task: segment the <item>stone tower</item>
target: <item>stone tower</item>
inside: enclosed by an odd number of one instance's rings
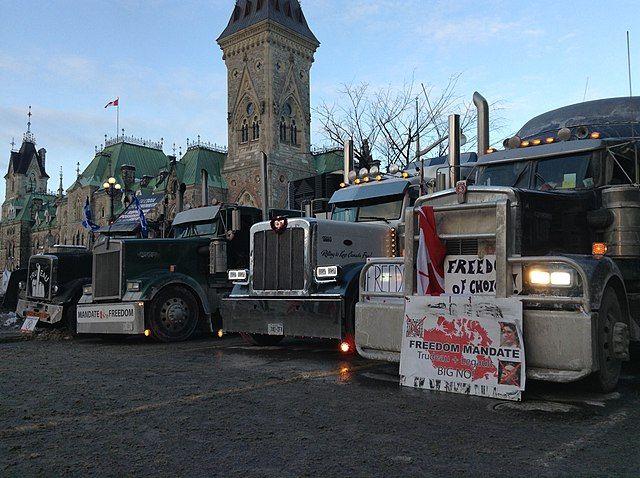
[[[228,75],[228,155],[223,172],[228,184],[228,201],[249,205],[261,206],[259,176],[261,152],[267,153],[269,166],[271,207],[284,207],[286,203],[288,181],[315,175],[310,149],[310,71],[319,42],[309,28],[298,0],[237,0],[228,25],[217,40],[222,51]]]

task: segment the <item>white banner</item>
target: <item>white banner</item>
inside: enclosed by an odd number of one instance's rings
[[[406,298],[400,361],[400,384],[406,386],[511,400],[520,400],[526,377],[522,321],[522,304],[517,298],[499,299],[492,297],[412,296]]]
[[[376,263],[369,268],[366,273],[366,281],[365,290],[368,292],[377,292],[402,293],[404,289],[404,264],[382,264]]]

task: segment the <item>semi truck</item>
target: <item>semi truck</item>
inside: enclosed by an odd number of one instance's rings
[[[354,313],[358,295],[358,283],[360,271],[370,257],[397,257],[401,254],[404,216],[408,207],[412,206],[419,195],[421,175],[416,173],[414,165],[402,171],[392,164],[388,173],[383,174],[377,166],[352,170],[351,145],[347,142],[345,149],[344,181],[329,200],[331,220],[309,217],[293,219],[278,218],[252,226],[250,234],[251,257],[247,268],[229,271],[229,278],[236,284],[229,297],[221,301],[224,332],[240,333],[255,345],[273,345],[288,337],[337,339],[343,352],[354,352]],[[428,160],[423,169],[430,171],[439,168],[437,159],[432,166]],[[466,162],[474,162],[475,154],[465,156]]]
[[[445,294],[484,295],[519,298],[523,304],[523,326],[528,378],[565,383],[586,379],[599,391],[613,390],[619,382],[621,363],[629,358],[629,341],[640,339],[640,190],[639,147],[640,97],[603,99],[576,104],[547,112],[527,122],[516,135],[504,141],[502,151],[489,147],[487,103],[477,94],[473,97],[480,109],[478,118],[479,158],[473,173],[461,178],[457,170],[457,148],[450,148],[448,188],[418,198],[405,214],[405,253],[403,259],[391,263],[401,270],[403,286],[393,291],[375,291],[367,286],[365,269],[360,279],[360,301],[356,310],[356,348],[362,356],[377,359],[399,361],[405,295],[424,294],[417,285],[416,264],[418,251],[417,216],[424,205],[433,208],[438,238],[445,244],[447,253],[444,262]],[[481,272],[468,265],[489,263]]]

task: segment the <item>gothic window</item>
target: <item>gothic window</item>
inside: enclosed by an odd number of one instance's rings
[[[249,129],[247,120],[245,119],[243,122],[241,129],[241,143],[245,143],[248,142],[249,138]]]
[[[251,11],[251,7],[252,5],[251,1],[247,1],[246,4],[244,15],[245,17],[249,15]]]
[[[249,116],[253,115],[255,111],[255,107],[253,103],[251,102],[249,102],[246,109],[247,115]]]
[[[295,120],[292,120],[290,131],[290,138],[291,142],[293,145],[297,145],[297,126]]]
[[[285,115],[290,116],[292,115],[293,110],[291,105],[288,101],[284,106],[283,110]]]
[[[258,140],[260,135],[260,128],[259,124],[258,119],[259,118],[255,117],[252,124],[252,139],[254,140]]]
[[[286,142],[287,140],[287,126],[286,121],[284,117],[281,118],[280,127],[280,141],[282,142]]]
[[[285,15],[290,18],[292,17],[292,14],[290,2],[287,1],[285,4],[284,11],[285,9]]]

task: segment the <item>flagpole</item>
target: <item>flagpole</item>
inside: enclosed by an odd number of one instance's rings
[[[119,134],[119,96],[118,98],[118,103],[116,107],[117,113],[117,118],[116,135],[116,142],[118,142]]]

